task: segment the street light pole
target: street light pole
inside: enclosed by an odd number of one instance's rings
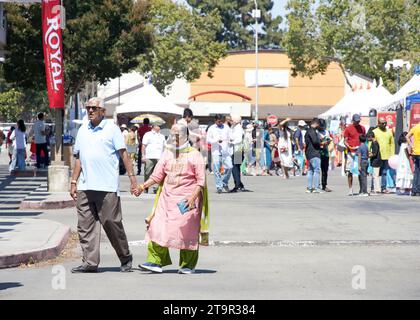
[[[253,16],[255,19],[255,55],[256,59],[255,80],[255,88],[256,86],[255,95],[255,121],[259,120],[258,116],[259,100],[259,83],[258,74],[259,66],[258,45],[258,19],[261,15],[261,11],[259,10],[258,9],[258,5],[256,0],[254,0],[255,10],[253,10]]]
[[[394,59],[396,60],[388,61],[386,62],[385,67],[386,71],[388,71],[392,69],[396,70],[397,74],[397,80],[396,91],[398,92],[400,89],[400,77],[401,79],[400,73],[404,67],[407,71],[411,69],[411,65],[409,61],[405,61],[401,59]],[[409,117],[408,116],[408,112],[405,107],[405,103],[404,101],[403,118],[403,127],[404,131],[408,126],[408,121]]]

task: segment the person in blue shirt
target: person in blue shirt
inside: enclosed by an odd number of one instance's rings
[[[359,162],[359,179],[360,191],[359,195],[362,196],[369,196],[369,194],[367,188],[367,178],[368,174],[369,158],[369,151],[368,147],[366,143],[367,138],[366,135],[360,135],[359,138],[360,141],[360,145],[357,151],[358,158]]]
[[[80,243],[83,253],[82,265],[72,269],[73,273],[97,272],[100,259],[100,244],[101,224],[121,262],[121,272],[127,272],[131,270],[133,258],[129,248],[127,239],[122,222],[121,202],[119,195],[119,158],[121,157],[127,170],[131,185],[131,194],[139,195],[136,178],[134,174],[132,163],[127,152],[123,136],[118,126],[111,120],[105,119],[105,110],[103,100],[98,98],[93,98],[88,101],[86,108],[89,121],[81,126],[78,132],[73,152],[76,159],[72,177],[70,193],[73,199],[77,201],[78,225],[78,231]]]

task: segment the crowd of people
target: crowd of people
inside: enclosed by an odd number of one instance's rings
[[[23,119],[17,121],[16,125],[12,125],[8,131],[7,135],[4,135],[3,131],[0,132],[0,147],[4,141],[9,157],[9,172],[25,170],[28,161],[33,160],[35,164],[36,168],[46,168],[50,163],[49,150],[50,140],[52,135],[52,131],[49,126],[44,123],[44,113],[39,113],[36,120],[29,131]],[[31,154],[28,156],[27,144],[31,144],[29,150]]]
[[[224,116],[216,115],[213,124],[201,131],[194,120],[191,110],[186,109],[183,118],[171,127],[168,137],[162,134],[159,126],[145,119],[143,125],[130,128],[118,127],[112,120],[104,119],[105,109],[102,99],[92,97],[86,106],[89,122],[84,123],[78,132],[74,149],[76,159],[72,177],[70,194],[77,202],[79,238],[83,253],[82,265],[72,269],[73,273],[97,272],[100,259],[99,249],[101,224],[104,229],[121,262],[121,272],[131,271],[133,258],[123,226],[119,186],[118,167],[122,162],[130,180],[130,192],[137,197],[154,187],[156,195],[152,210],[145,220],[147,230],[145,238],[148,243],[146,262],[139,265],[141,269],[155,273],[162,273],[165,266],[172,264],[169,248],[180,249],[179,274],[193,274],[199,258],[199,245],[207,245],[209,237],[209,208],[206,169],[213,171],[217,193],[247,191],[241,180],[241,174],[268,175],[281,170],[284,180],[298,174],[307,175],[307,193],[332,192],[328,187],[328,170],[340,166],[348,179],[349,195],[353,195],[353,177],[358,176],[361,196],[371,193],[387,193],[392,188],[397,188],[401,195],[410,190],[412,196],[419,196],[420,172],[420,124],[402,134],[399,140],[399,160],[395,163],[394,133],[387,126],[385,119],[379,119],[379,125],[367,131],[360,123],[360,116],[354,114],[351,125],[341,124],[339,132],[333,134],[328,132],[325,120],[313,119],[308,126],[304,121],[299,121],[295,131],[288,126],[290,119],[286,119],[273,126],[266,126],[261,122],[245,122],[237,115]],[[138,175],[145,165],[145,180],[138,186],[135,171],[136,164],[133,159],[137,160]],[[234,188],[229,188],[230,178],[233,174]],[[137,146],[128,150],[130,143]],[[368,185],[368,174],[372,179]]]
[[[216,189],[218,193],[229,192],[248,191],[241,180],[241,175],[264,176],[276,174],[287,180],[294,176],[307,176],[307,193],[316,193],[333,192],[328,185],[328,172],[338,168],[347,179],[349,196],[357,195],[364,196],[394,193],[401,195],[417,195],[419,191],[415,170],[415,166],[419,152],[418,148],[418,126],[398,137],[396,148],[394,131],[388,127],[385,119],[379,118],[378,125],[367,130],[360,124],[361,118],[358,114],[353,115],[351,124],[346,124],[345,120],[341,120],[338,130],[331,132],[327,129],[327,122],[323,119],[313,119],[309,124],[302,120],[298,121],[296,127],[291,127],[289,118],[272,125],[259,121],[242,120],[238,115],[225,116],[218,114],[214,117],[214,122],[205,129],[200,129],[190,109],[185,109],[184,116],[179,122],[189,128],[191,145],[201,152],[207,164],[206,168],[215,178]],[[149,124],[149,119],[145,119],[143,125],[135,125],[128,132],[126,124],[121,126],[128,149],[131,144],[137,146],[129,152],[135,166],[137,160],[137,175],[141,174],[142,164],[145,165],[145,180],[149,177],[163,152],[166,137],[160,133],[160,126]],[[360,190],[355,190],[353,179],[357,177]],[[234,186],[231,190],[229,186],[232,175]]]

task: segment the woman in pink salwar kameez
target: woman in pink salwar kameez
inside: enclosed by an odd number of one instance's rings
[[[160,184],[152,214],[146,220],[148,227],[145,240],[149,241],[147,262],[139,266],[143,269],[161,274],[163,266],[172,264],[168,248],[180,249],[180,255],[179,272],[185,274],[193,273],[198,261],[198,252],[200,232],[208,232],[208,216],[207,193],[204,161],[201,153],[189,145],[187,127],[177,124],[172,127],[167,147],[148,181],[139,186],[139,193],[155,184]],[[183,214],[180,208],[185,200],[186,210]],[[204,211],[204,219],[201,218]]]

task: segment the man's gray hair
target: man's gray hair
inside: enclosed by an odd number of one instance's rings
[[[97,106],[98,106],[103,109],[105,108],[104,105],[104,100],[102,98],[96,97],[91,97],[93,98],[89,99],[86,105],[90,105],[88,104],[93,103]]]
[[[234,123],[240,123],[241,121],[241,116],[237,114],[233,114],[232,113],[231,118]]]

